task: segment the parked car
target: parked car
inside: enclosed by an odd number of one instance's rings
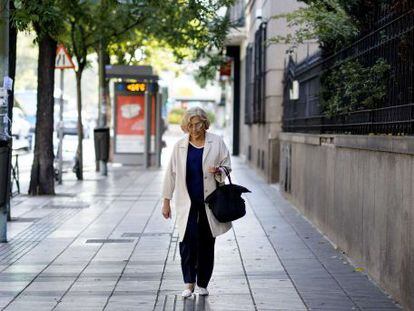
[[[30,132],[33,133],[35,132],[36,117],[37,105],[37,92],[35,91],[16,91],[14,95],[15,96],[14,101],[15,99],[15,108],[16,106],[20,107],[26,121],[28,121],[30,125]]]
[[[63,119],[63,134],[64,136],[69,135],[77,135],[77,117],[71,117],[65,116]],[[83,130],[84,138],[89,138],[89,136],[90,130],[87,122],[83,122]],[[58,122],[56,122],[56,127],[55,129],[57,132],[58,128]]]
[[[23,149],[30,150],[32,145],[32,141],[31,124],[26,120],[26,116],[20,108],[14,106],[13,110],[12,129],[12,136],[14,137],[13,148],[16,149]]]

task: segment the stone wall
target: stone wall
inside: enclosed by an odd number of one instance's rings
[[[281,141],[280,174],[280,188],[288,199],[336,245],[347,254],[356,266],[361,267],[385,290],[404,306],[404,310],[414,310],[414,137],[318,135],[284,133],[279,136]]]

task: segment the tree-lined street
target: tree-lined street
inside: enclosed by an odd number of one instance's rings
[[[403,0],[0,0],[0,310],[189,310],[236,311],[369,310],[373,311],[414,310],[414,53],[414,1]],[[232,221],[232,228],[214,209],[224,208],[244,215],[244,201],[247,215]],[[212,201],[230,188],[243,193],[232,193],[232,199]],[[218,182],[229,167],[233,187]],[[184,134],[188,138],[172,149]],[[215,270],[209,283],[213,257]]]

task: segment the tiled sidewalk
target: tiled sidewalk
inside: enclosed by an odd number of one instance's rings
[[[163,171],[127,167],[111,168],[109,177],[104,178],[89,172],[84,182],[66,181],[64,186],[58,188],[59,196],[36,198],[21,196],[14,199],[13,214],[14,220],[9,227],[10,243],[0,245],[0,308],[8,310],[293,310],[400,310],[362,274],[355,271],[336,250],[283,199],[275,188],[266,184],[252,171],[235,158],[234,163],[234,182],[241,183],[253,191],[246,196],[248,205],[247,216],[234,223],[234,229],[216,240],[216,262],[209,297],[205,299],[196,297],[185,301],[179,296],[183,287],[179,263],[177,235],[172,222],[164,220],[160,213],[161,200],[159,196]]]

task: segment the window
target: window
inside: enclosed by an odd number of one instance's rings
[[[253,64],[253,48],[251,44],[246,48],[245,67],[245,120],[245,124],[252,124],[253,120],[253,113],[254,87]]]
[[[245,64],[246,64],[245,73],[246,78],[245,83],[245,124],[260,123],[265,123],[265,89],[266,67],[266,23],[262,22],[255,34],[255,38],[254,47],[251,43],[246,49],[246,53]]]
[[[265,166],[265,155],[264,150],[262,150],[261,163],[261,169],[264,170]]]
[[[255,34],[254,59],[254,90],[253,113],[253,123],[265,123],[265,95],[266,61],[266,27],[267,25],[264,21],[259,27]]]

